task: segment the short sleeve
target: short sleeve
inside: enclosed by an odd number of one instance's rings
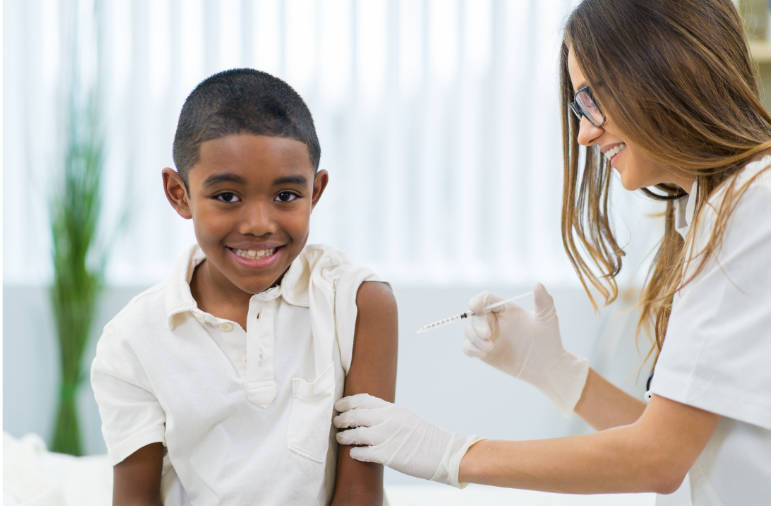
[[[765,177],[748,188],[729,219],[717,261],[711,260],[702,272],[675,295],[666,336],[651,385],[651,392],[670,399],[771,430],[771,185]],[[714,208],[708,208],[694,239],[697,253],[709,237],[715,222]]]
[[[165,444],[165,413],[151,389],[141,364],[128,345],[117,336],[115,330],[108,326],[98,343],[96,355],[91,367],[91,382],[102,420],[102,431],[106,444],[111,465],[116,465],[139,449],[151,443],[158,442]]]

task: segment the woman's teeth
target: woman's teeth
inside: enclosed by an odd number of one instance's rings
[[[238,256],[249,259],[265,258],[274,254],[277,248],[261,250],[248,250],[232,249]]]
[[[622,143],[622,144],[615,146],[604,153],[608,160],[609,160],[614,156],[617,154],[626,147],[626,145]]]

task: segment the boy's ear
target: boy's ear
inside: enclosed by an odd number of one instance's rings
[[[316,173],[313,185],[312,206],[312,210],[316,206],[329,181],[329,176],[327,170],[321,170]]]
[[[191,219],[192,215],[189,203],[189,199],[186,188],[182,179],[178,172],[168,167],[163,169],[162,173],[164,189],[167,198],[172,206],[180,216],[186,219]]]

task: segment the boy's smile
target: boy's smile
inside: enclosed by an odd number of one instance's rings
[[[193,219],[197,240],[207,259],[197,270],[195,285],[212,295],[231,300],[247,298],[276,284],[305,245],[308,237],[310,216],[329,179],[326,171],[319,171],[315,176],[306,145],[294,139],[246,134],[226,136],[201,143],[198,163],[189,171],[187,191],[175,170],[164,169],[164,182],[169,200],[181,216]]]

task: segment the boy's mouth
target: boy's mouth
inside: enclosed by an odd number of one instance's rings
[[[277,247],[266,249],[253,249],[227,248],[235,261],[243,267],[250,269],[264,269],[274,264],[281,256],[284,246],[277,246]]]
[[[259,250],[242,250],[240,249],[228,248],[240,257],[248,259],[256,259],[265,258],[271,256],[276,252],[278,248],[267,249]]]

